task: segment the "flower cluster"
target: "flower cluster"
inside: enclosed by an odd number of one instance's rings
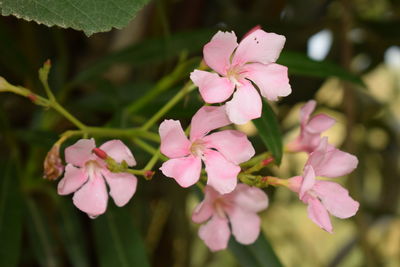
[[[356,168],[358,161],[356,157],[340,150],[329,144],[326,137],[321,137],[321,133],[333,126],[335,120],[323,114],[310,117],[316,106],[316,101],[309,101],[301,110],[300,119],[301,123],[300,135],[286,146],[286,150],[294,152],[306,152],[310,155],[304,167],[302,175],[286,179],[253,175],[273,161],[271,157],[263,159],[244,171],[239,164],[247,162],[255,155],[255,150],[245,134],[229,127],[233,124],[242,124],[261,116],[262,106],[262,96],[271,101],[276,101],[280,97],[289,95],[291,91],[286,67],[275,63],[285,43],[285,37],[264,31],[257,27],[252,30],[238,43],[234,32],[219,32],[203,47],[204,61],[214,72],[194,70],[189,77],[199,89],[200,95],[207,104],[199,109],[191,119],[189,138],[185,133],[180,122],[176,120],[166,119],[159,125],[160,145],[160,152],[168,158],[159,169],[166,176],[172,178],[182,187],[187,188],[197,183],[204,191],[204,199],[193,212],[192,220],[197,223],[204,223],[199,229],[199,236],[212,251],[226,249],[231,232],[237,241],[243,244],[251,244],[256,240],[260,232],[261,220],[257,213],[267,208],[268,198],[265,192],[260,188],[268,185],[285,186],[299,195],[299,199],[308,205],[308,214],[311,220],[328,232],[333,232],[329,213],[340,218],[349,218],[357,212],[359,204],[350,197],[347,190],[336,183],[317,179],[319,177],[335,178],[348,174]],[[63,195],[74,193],[73,200],[75,206],[93,218],[105,212],[108,200],[107,184],[110,190],[110,194],[117,206],[123,206],[131,199],[136,190],[137,178],[133,175],[134,171],[128,168],[136,165],[136,161],[128,148],[119,140],[108,141],[96,149],[94,139],[82,139],[65,149],[65,159],[67,163],[63,179],[58,183],[58,194]],[[52,179],[63,172],[57,145],[49,154],[45,163],[46,175]],[[147,170],[140,173],[146,178],[155,172]],[[201,171],[204,162],[205,172]],[[220,103],[216,106],[208,105]]]

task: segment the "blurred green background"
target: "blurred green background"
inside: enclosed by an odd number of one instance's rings
[[[360,209],[355,217],[345,220],[333,218],[334,234],[325,233],[307,218],[306,207],[294,194],[283,188],[267,188],[271,206],[262,213],[264,232],[283,266],[400,266],[400,154],[400,1],[391,0],[289,0],[285,1],[205,0],[153,0],[125,28],[86,37],[82,32],[54,27],[50,28],[11,17],[0,17],[0,74],[13,84],[23,85],[36,93],[44,94],[36,73],[46,59],[52,60],[50,84],[62,104],[84,123],[95,126],[126,127],[139,126],[165,103],[188,79],[189,74],[201,60],[203,45],[219,30],[233,30],[240,37],[255,25],[260,25],[264,30],[285,35],[287,40],[279,62],[288,66],[293,93],[275,105],[285,141],[292,140],[298,132],[298,110],[305,101],[314,98],[318,101],[318,112],[326,112],[339,122],[327,133],[329,140],[347,152],[357,155],[360,162],[357,170],[347,177],[338,179],[348,188],[352,197],[360,202]],[[211,254],[197,235],[198,226],[190,221],[190,213],[198,201],[194,190],[184,190],[173,181],[157,173],[151,182],[140,180],[137,193],[126,207],[117,209],[110,200],[108,212],[93,221],[72,205],[71,197],[56,195],[57,182],[42,180],[43,161],[48,151],[61,133],[74,127],[53,111],[41,109],[20,96],[2,93],[0,100],[0,257],[2,266],[234,266],[246,265],[237,252],[225,251]],[[168,113],[168,118],[180,119],[187,126],[193,113],[202,105],[198,94],[192,94]],[[273,172],[280,177],[285,178],[300,174],[306,155],[284,155],[282,168]],[[139,168],[151,157],[131,140],[125,139],[135,155]],[[160,88],[152,101],[139,107],[132,107],[132,102],[143,97],[154,86]],[[239,128],[250,134],[258,152],[265,150],[250,124]]]

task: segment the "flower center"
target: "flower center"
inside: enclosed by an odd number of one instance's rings
[[[230,81],[237,86],[240,86],[244,84],[241,81],[244,79],[243,74],[246,72],[244,71],[243,71],[240,65],[233,65],[235,66],[231,66],[227,71],[227,76]]]
[[[191,154],[198,157],[203,157],[203,153],[205,148],[205,142],[202,140],[200,139],[196,139],[192,144],[190,150]]]
[[[89,178],[89,180],[93,179],[100,168],[101,168],[97,161],[93,160],[87,161],[85,165],[87,173]]]
[[[214,204],[214,209],[217,215],[221,218],[226,218],[226,216],[224,210],[224,202],[222,198],[218,198],[214,201],[213,206]]]

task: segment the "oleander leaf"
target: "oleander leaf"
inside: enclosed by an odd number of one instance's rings
[[[58,26],[64,28],[71,28],[84,31],[86,35],[90,36],[94,33],[109,31],[114,27],[119,29],[125,26],[135,15],[149,0],[115,0],[111,1],[107,0],[4,0],[0,2],[1,13],[5,16],[12,15],[29,21],[33,21],[48,26]]]

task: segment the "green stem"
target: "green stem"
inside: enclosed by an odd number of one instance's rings
[[[151,170],[157,162],[159,159],[161,155],[160,149],[158,149],[154,154],[152,158],[150,160],[146,165],[144,168],[146,170]]]
[[[78,128],[82,130],[84,130],[88,127],[85,125],[76,118],[59,104],[55,101],[50,101],[50,106],[72,123]]]
[[[141,127],[143,130],[147,130],[152,126],[163,116],[173,107],[186,95],[195,89],[196,87],[192,82],[188,82],[168,103],[149,119],[148,122]]]
[[[251,167],[257,164],[263,160],[271,157],[271,153],[269,152],[264,152],[254,157],[248,161],[241,164],[240,167],[243,168]]]

